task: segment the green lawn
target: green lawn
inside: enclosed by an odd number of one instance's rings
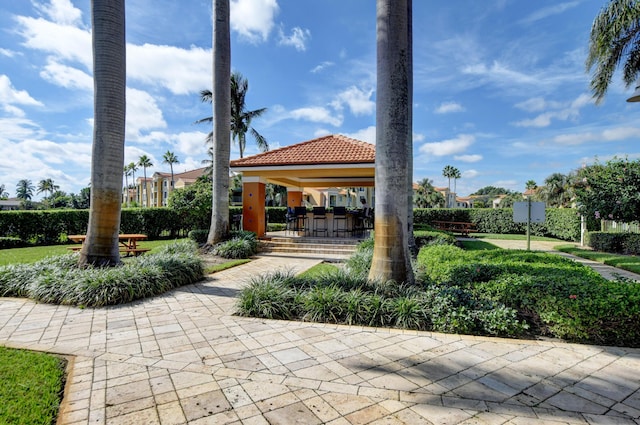
[[[628,255],[616,254],[595,251],[576,247],[572,245],[560,245],[554,248],[559,251],[571,254],[583,258],[595,261],[631,272],[640,274],[640,257]]]
[[[0,347],[0,424],[11,424],[50,425],[55,423],[63,390],[65,360],[49,354]]]
[[[24,263],[30,263],[35,262],[50,256],[63,255],[71,252],[69,248],[78,245],[72,244],[68,245],[57,245],[16,248],[0,250],[0,266],[11,264]],[[159,247],[175,241],[176,240],[171,239],[169,240],[165,240],[143,241],[137,245],[141,248],[151,248],[152,250]]]

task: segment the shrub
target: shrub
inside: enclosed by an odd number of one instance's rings
[[[275,272],[267,275],[252,278],[248,286],[241,291],[236,303],[237,313],[242,316],[257,317],[271,319],[289,319],[295,316],[297,311],[297,292],[287,282],[294,278],[290,272]]]
[[[208,237],[209,231],[208,229],[197,229],[189,231],[188,236],[189,239],[194,241],[199,244],[203,244],[206,243]]]
[[[119,267],[103,268],[77,268],[77,253],[47,258],[36,263],[5,266],[0,269],[0,296],[28,297],[40,302],[95,307],[127,303],[137,299],[159,294],[176,287],[196,282],[202,278],[204,272],[202,262],[195,253],[196,246],[188,242],[177,242],[163,247],[157,252],[133,258]]]
[[[346,267],[352,274],[364,277],[368,275],[371,266],[373,255],[373,239],[370,238],[359,243],[354,254],[347,259],[346,263]]]
[[[627,233],[611,232],[603,232],[597,231],[588,233],[588,245],[592,248],[597,251],[615,253],[622,253],[624,250],[624,243]]]
[[[457,245],[457,239],[452,235],[445,233],[437,231],[422,231],[414,231],[414,238],[416,246],[418,249],[425,246],[438,245]]]
[[[20,238],[12,237],[0,237],[0,249],[8,249],[22,247],[26,245]]]
[[[232,232],[232,237],[230,240],[222,242],[216,245],[213,250],[215,254],[225,258],[234,259],[239,259],[248,258],[256,254],[258,247],[258,243],[255,235],[253,232],[245,231]]]

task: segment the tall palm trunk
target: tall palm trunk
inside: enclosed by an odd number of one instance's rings
[[[213,5],[213,103],[214,136],[213,163],[212,215],[210,229],[207,240],[207,244],[212,245],[224,240],[229,234],[229,181],[231,100],[230,29],[230,11],[229,0],[214,0]]]
[[[377,72],[376,145],[375,185],[376,189],[375,212],[374,253],[369,278],[410,283],[414,282],[409,245],[410,235],[409,211],[411,207],[408,194],[411,178],[407,174],[412,170],[411,143],[411,80],[410,76],[412,60],[410,25],[412,0],[377,0]]]
[[[120,226],[122,175],[124,156],[126,66],[125,27],[125,0],[91,0],[93,47],[94,91],[94,125],[91,174],[90,210],[87,237],[80,252],[79,265],[113,266],[120,263],[118,235]]]

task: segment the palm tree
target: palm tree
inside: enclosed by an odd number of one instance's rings
[[[179,163],[179,160],[177,156],[172,152],[168,150],[163,156],[163,163],[169,164],[171,173],[171,190],[173,190],[174,184],[174,177],[173,164],[175,164]]]
[[[238,71],[231,74],[231,96],[230,100],[231,104],[231,113],[230,117],[231,123],[230,131],[234,142],[238,144],[241,159],[243,157],[246,145],[246,133],[250,132],[256,141],[258,148],[264,152],[269,150],[269,145],[265,138],[252,127],[251,123],[253,119],[261,116],[268,108],[263,108],[251,111],[246,111],[246,94],[248,90],[248,80],[243,77]],[[201,93],[201,101],[212,103],[212,92],[204,89]],[[211,122],[213,118],[209,117],[196,121],[196,123]],[[212,144],[213,133],[210,133],[207,138],[207,144]]]
[[[418,208],[435,208],[444,206],[445,199],[441,193],[437,192],[433,186],[433,182],[429,178],[425,178],[418,182],[419,186],[417,192],[416,201],[415,203]]]
[[[412,29],[411,25],[412,13],[412,0],[377,0],[377,52],[376,147],[375,178],[376,196],[375,200],[374,251],[369,276],[370,280],[393,281],[400,283],[413,283],[414,277],[411,265],[410,239],[411,223],[409,216],[412,207],[411,192],[412,148],[411,127],[412,107],[411,103],[412,81]]]
[[[147,155],[143,155],[139,157],[138,165],[143,167],[144,180],[143,184],[143,188],[141,196],[144,196],[144,202],[141,203],[143,207],[147,205],[148,201],[147,187],[146,168],[153,166],[153,165],[150,159]]]
[[[123,167],[123,173],[125,177],[125,186],[124,190],[125,192],[126,206],[128,206],[129,200],[129,193],[128,176],[132,175],[130,170],[129,165],[127,165]]]
[[[588,72],[595,68],[590,84],[596,103],[601,103],[607,91],[613,75],[620,64],[624,61],[622,69],[624,82],[627,87],[631,86],[640,77],[640,0],[612,0],[603,7],[593,22],[590,35],[589,48],[586,64]]]
[[[87,235],[80,252],[79,265],[113,266],[120,263],[118,234],[120,226],[122,175],[124,160],[126,65],[125,28],[125,0],[91,0],[94,89],[94,124],[91,174],[90,209]]]
[[[207,245],[214,245],[226,239],[229,233],[229,203],[228,199],[231,123],[231,59],[230,36],[230,9],[229,0],[213,0],[213,82],[214,96],[212,100],[212,118],[215,135],[212,140],[213,154],[212,214],[210,228],[207,240]]]
[[[561,173],[554,173],[545,179],[545,186],[541,189],[540,194],[543,200],[551,207],[559,207],[557,208],[570,207],[572,195],[572,190],[570,182],[570,177]]]
[[[134,189],[135,202],[138,202],[139,200],[137,185],[135,178],[135,173],[138,169],[138,165],[134,162],[129,162],[128,167],[132,177],[132,185]]]
[[[454,189],[453,193],[456,194],[457,192],[457,179],[459,179],[461,178],[461,174],[460,170],[454,167],[453,169],[453,173],[451,177],[454,179]]]
[[[533,180],[528,180],[525,185],[526,190],[535,190],[537,187],[537,183]]]
[[[16,197],[25,201],[31,200],[33,195],[34,187],[31,180],[25,179],[21,179],[16,186]]]
[[[448,208],[451,207],[451,201],[450,203],[451,195],[451,179],[455,177],[457,169],[450,165],[446,165],[443,169],[442,175],[447,178],[448,178],[448,190],[446,200],[446,205],[444,205]]]
[[[49,197],[53,196],[54,191],[58,190],[60,186],[56,185],[55,185],[54,181],[50,178],[41,180],[38,184],[37,191],[37,193],[49,192]]]
[[[0,184],[0,199],[4,199],[8,198],[9,194],[6,190],[6,186],[4,184]]]
[[[455,169],[452,165],[448,165],[443,168],[442,174],[444,178],[445,177],[448,178],[448,187],[450,193],[451,191],[451,177],[452,179],[455,173]]]

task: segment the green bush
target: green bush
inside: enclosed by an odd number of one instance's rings
[[[513,210],[509,208],[485,208],[463,209],[450,209],[438,208],[436,209],[414,209],[414,225],[417,229],[425,225],[430,225],[435,221],[457,221],[474,223],[478,231],[482,233],[513,234],[526,234],[526,223],[513,223]],[[546,208],[546,221],[539,224],[535,223],[531,225],[531,235],[553,237],[565,240],[576,241],[580,239],[580,216],[575,209],[566,208],[562,209],[552,208]],[[587,220],[588,229],[597,229],[597,223],[592,220]]]
[[[482,321],[484,331],[497,330],[516,319],[511,309],[518,312],[518,319],[526,318],[528,324],[536,333],[578,342],[608,345],[640,346],[640,284],[627,282],[610,282],[601,277],[597,272],[576,262],[551,254],[533,252],[501,250],[485,251],[465,251],[452,247],[439,246],[422,249],[417,261],[425,279],[456,294],[457,299],[467,290],[469,299],[484,303],[499,303],[473,319]],[[456,317],[446,321],[447,327],[456,321],[458,328],[472,329],[472,314],[468,309],[460,310],[456,304],[446,305],[446,310],[456,312]],[[468,302],[464,301],[460,305],[468,307]],[[440,324],[434,321],[434,329]]]
[[[214,254],[218,255],[224,258],[235,259],[242,259],[249,258],[257,253],[258,245],[255,233],[247,231],[236,231],[231,233],[232,238],[230,240],[224,241],[216,245],[213,249]]]
[[[25,243],[42,245],[63,243],[67,242],[66,235],[79,234],[86,234],[87,230],[89,214],[89,210],[56,210],[40,211],[27,210],[29,211],[0,211],[0,237],[17,237]],[[122,208],[120,233],[144,233],[152,240],[163,234],[174,236],[183,231],[192,230],[183,225],[175,211],[168,208]]]
[[[133,258],[118,267],[104,268],[78,268],[77,263],[77,253],[51,257],[35,263],[11,265],[0,268],[0,296],[28,297],[40,302],[93,307],[122,304],[146,297],[163,293],[171,289],[198,281],[203,277],[204,271],[202,262],[195,253],[197,247],[191,242],[185,241],[166,245],[156,252]]]
[[[0,249],[4,249],[17,248],[26,246],[26,245],[20,238],[12,237],[0,237]]]
[[[366,280],[372,251],[372,242],[366,241],[359,246],[356,254],[348,262],[346,269],[332,269],[326,273],[298,276],[266,275],[259,281],[252,281],[250,285],[242,290],[237,305],[239,315],[269,318],[282,318],[287,314],[280,309],[285,309],[291,319],[373,326],[392,326],[402,328],[456,332],[490,335],[517,336],[526,331],[527,325],[517,317],[516,311],[501,304],[487,299],[481,302],[475,300],[469,289],[428,287],[418,285],[398,285],[392,282],[373,282]],[[459,251],[459,248],[442,246],[437,248],[452,248]]]
[[[627,233],[613,232],[603,232],[597,231],[595,232],[589,232],[587,238],[587,242],[590,247],[597,251],[615,253],[622,253],[625,251],[624,247],[626,238],[628,234]]]
[[[208,238],[209,230],[207,229],[197,229],[189,231],[188,236],[189,239],[194,241],[199,244],[205,244]]]
[[[414,230],[414,238],[416,246],[418,249],[425,246],[438,245],[456,245],[457,241],[456,237],[452,235],[438,231],[434,231]]]

